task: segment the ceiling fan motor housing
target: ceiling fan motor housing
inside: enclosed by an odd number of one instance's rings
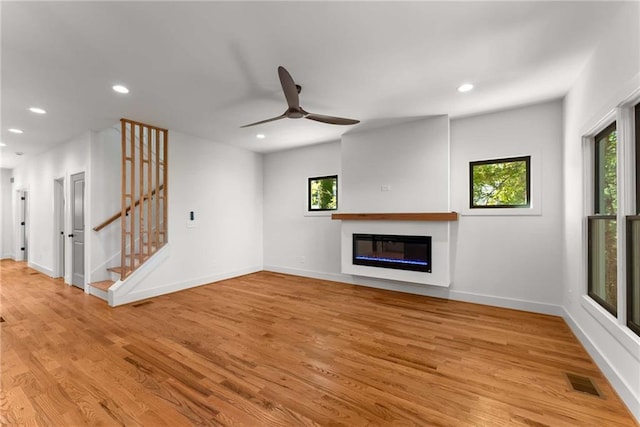
[[[290,108],[287,112],[286,114],[288,118],[296,119],[301,118],[302,118],[306,115],[303,113],[298,109]]]

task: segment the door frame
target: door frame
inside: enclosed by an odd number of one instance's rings
[[[53,251],[54,255],[53,276],[55,278],[64,277],[66,269],[65,263],[66,255],[66,235],[64,234],[66,230],[66,202],[67,198],[65,192],[67,186],[65,182],[65,176],[53,179]],[[62,236],[59,234],[62,230]],[[62,243],[59,242],[62,237]]]

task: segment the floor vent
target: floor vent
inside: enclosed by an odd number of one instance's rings
[[[5,322],[5,320],[1,315],[0,318],[0,323]]]
[[[145,301],[140,303],[134,304],[133,303],[133,307],[137,307],[135,308],[146,305],[151,304],[154,302],[152,301]]]
[[[590,378],[583,376],[575,374],[569,373],[564,373],[569,382],[573,390],[598,397],[603,398],[603,397],[594,383]]]

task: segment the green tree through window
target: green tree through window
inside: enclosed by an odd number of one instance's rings
[[[337,210],[337,175],[330,176],[309,178],[308,183],[308,210],[311,211]]]
[[[526,208],[530,206],[530,156],[525,157],[498,159],[474,162],[470,162],[470,208]]]
[[[618,193],[617,188],[617,139],[616,124],[615,122],[595,136],[594,155],[594,215],[589,218],[589,272],[588,295],[615,316],[617,312],[617,267],[618,263],[617,250],[617,242],[618,238],[617,225]]]
[[[617,133],[615,127],[608,128],[596,138],[596,162],[595,166],[596,170],[595,182],[596,186],[596,199],[595,214],[615,215],[617,212]]]

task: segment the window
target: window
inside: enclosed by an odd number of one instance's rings
[[[640,173],[638,172],[640,169],[640,104],[635,105],[635,176],[636,185],[635,198],[635,215],[628,216],[626,226],[627,240],[627,326],[640,336]]]
[[[588,295],[615,316],[617,312],[617,212],[618,193],[617,188],[617,138],[616,123],[614,122],[595,136],[594,147],[593,181],[594,185],[594,215],[588,218]]]
[[[329,176],[310,178],[308,180],[308,211],[318,211],[337,210],[337,175]]]
[[[531,204],[530,175],[530,162],[531,156],[508,158],[470,162],[470,208],[529,208]]]

